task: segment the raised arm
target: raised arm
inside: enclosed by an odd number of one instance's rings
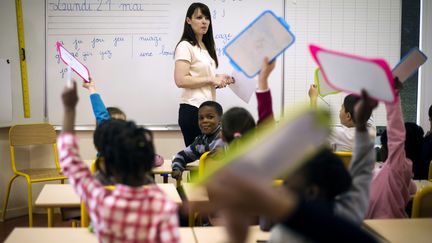
[[[95,179],[92,176],[89,169],[82,160],[79,155],[79,151],[77,139],[74,133],[75,117],[75,110],[78,99],[75,81],[72,88],[65,88],[62,97],[64,109],[64,116],[62,132],[58,138],[58,147],[60,164],[63,172],[69,179],[69,181],[81,198],[87,202],[104,191],[103,186]]]
[[[268,119],[274,122],[274,119],[272,105],[272,99],[271,94],[268,83],[268,78],[272,71],[274,70],[276,62],[274,61],[270,63],[267,57],[263,61],[261,71],[259,75],[258,84],[258,88],[256,92],[257,101],[258,105],[258,115],[259,117],[258,124]]]
[[[396,163],[402,163],[406,161],[405,146],[405,140],[406,134],[401,105],[401,102],[399,94],[396,96],[397,101],[393,104],[387,103],[385,104],[387,113],[387,142],[388,154],[386,162],[390,166]]]
[[[335,213],[340,216],[345,218],[356,224],[360,225],[364,218],[368,208],[369,202],[369,195],[370,183],[372,179],[372,172],[375,162],[375,155],[374,144],[369,135],[367,129],[367,120],[373,109],[377,106],[377,102],[369,98],[365,92],[361,99],[355,107],[356,131],[353,155],[349,169],[352,179],[352,183],[351,187],[348,191],[337,198],[335,206]]]
[[[97,92],[95,86],[95,84],[91,79],[89,83],[84,82],[82,86],[88,90],[90,94],[90,99],[92,106],[93,112],[96,119],[97,124],[99,124],[102,122],[110,119],[110,116],[100,96]]]

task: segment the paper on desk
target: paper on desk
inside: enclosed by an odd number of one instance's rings
[[[229,85],[230,89],[241,99],[245,102],[248,103],[256,89],[257,83],[256,79],[246,77],[244,74],[238,71],[233,70],[232,75],[230,75],[234,78],[235,82],[233,84]]]
[[[360,95],[364,88],[372,98],[386,102],[394,102],[396,97],[394,87],[393,75],[386,61],[382,59],[375,59],[358,56],[325,49],[314,45],[310,45],[309,48],[314,59],[322,72],[325,79],[332,88],[350,93]]]
[[[56,43],[57,50],[59,54],[61,59],[64,63],[72,68],[72,70],[76,72],[80,77],[84,79],[85,82],[90,82],[90,75],[88,70],[86,66],[84,65],[71,54],[68,52],[60,42]]]

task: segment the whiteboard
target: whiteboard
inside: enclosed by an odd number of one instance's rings
[[[400,61],[401,37],[401,0],[294,0],[285,2],[285,19],[290,25],[292,30],[296,35],[296,43],[291,47],[291,51],[285,55],[284,79],[284,105],[289,106],[308,101],[308,90],[314,79],[314,71],[317,65],[313,60],[309,52],[308,45],[312,43],[325,48],[372,58],[378,57],[387,60],[391,68]],[[346,93],[342,92],[338,94],[325,96],[324,101],[319,100],[319,105],[330,108],[332,112],[332,119],[334,124],[340,124],[339,111]],[[376,125],[386,126],[386,113],[384,105],[380,104],[373,114]],[[288,109],[285,114],[291,114]]]
[[[66,67],[60,60],[55,48],[55,43],[59,41],[88,68],[98,91],[107,106],[116,106],[125,111],[127,117],[142,125],[170,125],[177,124],[180,95],[181,90],[176,87],[174,80],[174,49],[181,36],[187,8],[194,1],[166,0],[53,0],[46,0],[46,72],[48,121],[55,125],[61,125],[63,116],[60,95],[65,83]],[[231,73],[232,69],[222,51],[223,46],[264,10],[272,10],[276,15],[283,16],[283,0],[208,0],[202,2],[208,5],[211,11],[219,65],[217,73]],[[225,110],[234,106],[245,107],[257,118],[256,98],[253,98],[247,105],[228,88],[217,90],[217,101],[222,104]],[[77,109],[76,125],[94,125],[95,121],[90,104],[88,91],[80,87],[79,92],[80,100]],[[270,77],[270,86],[273,97],[273,106],[276,116],[280,115],[282,99],[282,60],[279,60],[276,68]]]

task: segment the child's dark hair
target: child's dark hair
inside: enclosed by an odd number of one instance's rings
[[[138,127],[134,122],[112,119],[99,124],[94,134],[94,144],[100,155],[100,158],[104,160],[105,164],[105,172],[108,177],[115,176],[116,182],[131,186],[141,186],[145,176],[150,172],[153,167],[155,154],[152,133],[148,130],[142,127]]]
[[[110,115],[111,118],[118,116],[122,116],[126,117],[126,115],[120,108],[114,107],[107,107],[107,110]]]
[[[421,158],[423,138],[424,132],[422,128],[415,123],[411,122],[406,122],[405,125],[406,134],[405,137],[405,149],[406,157],[410,159],[413,163],[414,167],[421,164]],[[380,138],[383,150],[387,152],[388,150],[388,141],[387,132],[385,129]],[[384,156],[383,160],[387,160],[387,153],[385,153]]]
[[[317,153],[300,169],[300,173],[304,175],[306,183],[309,185],[315,185],[319,187],[322,195],[326,196],[326,199],[332,201],[338,195],[346,191],[350,188],[351,184],[351,177],[349,173],[345,167],[342,160],[328,148],[323,148]]]
[[[360,99],[361,98],[352,94],[349,95],[347,95],[344,99],[343,105],[345,110],[345,112],[349,113],[351,115],[351,119],[355,122],[354,115],[354,109],[355,105]]]
[[[246,109],[239,107],[233,107],[224,113],[222,117],[222,134],[228,144],[235,139],[237,135],[235,134],[243,135],[249,131],[255,128],[256,124],[254,119],[250,113]]]
[[[199,107],[200,110],[203,107],[213,107],[216,111],[217,115],[222,118],[223,110],[222,106],[218,103],[214,101],[206,101],[202,103]]]
[[[200,9],[202,14],[210,19],[210,23],[207,31],[202,38],[202,40],[211,58],[215,61],[216,67],[218,67],[218,59],[216,54],[215,45],[213,34],[211,16],[210,11],[207,5],[202,3],[196,2],[190,5],[187,11],[184,23],[184,28],[182,36],[179,42],[183,41],[187,41],[193,46],[199,46],[198,42],[195,36],[195,34],[191,26],[187,22],[187,18],[192,19],[192,16],[197,9]]]

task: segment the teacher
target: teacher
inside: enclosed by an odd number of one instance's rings
[[[174,77],[177,87],[182,88],[178,122],[184,138],[185,145],[188,147],[201,132],[198,125],[198,108],[202,102],[210,100],[215,101],[216,97],[216,88],[223,88],[227,85],[233,83],[233,78],[226,74],[216,75],[215,71],[218,66],[218,60],[216,55],[215,44],[213,34],[211,17],[209,7],[202,3],[193,3],[188,8],[184,24],[184,28],[182,36],[175,50],[175,64]]]

